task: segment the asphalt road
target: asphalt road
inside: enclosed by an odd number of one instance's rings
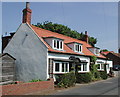
[[[67,95],[65,96],[70,95],[84,95],[82,96],[86,95],[98,95],[94,97],[99,97],[101,95],[118,95],[119,92],[117,91],[120,90],[120,89],[117,88],[119,88],[118,83],[118,77],[116,77],[114,78],[110,79],[112,78],[106,80],[95,82],[96,83],[85,84],[79,85],[81,84],[77,84],[75,88],[72,88],[64,90],[59,91],[53,94],[55,97],[57,97],[57,95]],[[94,96],[90,96],[92,97]]]

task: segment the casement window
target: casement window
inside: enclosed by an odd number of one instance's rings
[[[101,70],[104,70],[104,64],[101,64]]]
[[[68,72],[68,63],[62,63],[62,72]]]
[[[59,63],[55,63],[55,71],[58,72],[60,71],[59,65],[61,64]]]
[[[63,50],[63,41],[62,40],[54,39],[53,42],[53,49],[62,50]]]
[[[97,64],[97,69],[100,70],[100,64]]]
[[[104,70],[104,64],[97,64],[97,69],[100,70]]]
[[[87,63],[82,63],[80,64],[79,64],[78,68],[78,72],[82,72],[87,71]]]
[[[67,62],[54,62],[54,73],[62,73],[69,72],[69,63]]]
[[[82,45],[78,44],[75,44],[75,52],[82,52]]]

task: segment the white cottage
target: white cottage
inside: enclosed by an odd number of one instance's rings
[[[92,56],[96,56],[97,58],[96,64],[99,64],[98,69],[99,70],[104,70],[104,66],[103,65],[107,64],[107,71],[108,73],[111,66],[112,68],[112,61],[107,60],[107,58],[101,55],[99,51],[99,48],[93,47],[92,46],[88,44],[88,36],[86,31],[85,34],[85,41],[78,40],[70,37],[43,29],[31,25],[31,14],[32,12],[30,8],[29,9],[29,4],[27,1],[26,6],[26,7],[23,11],[23,21],[10,41],[7,46],[4,50],[4,53],[8,53],[14,57],[15,59],[16,57],[16,79],[22,81],[28,81],[32,79],[39,79],[46,80],[47,78],[54,77],[54,75],[59,74],[63,74],[71,71],[73,67],[74,68],[77,68],[74,66],[79,65],[80,67],[78,72],[81,73],[90,72],[90,57]]]

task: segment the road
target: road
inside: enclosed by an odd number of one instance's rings
[[[56,95],[55,97],[57,97],[57,95],[59,95],[99,95],[94,97],[99,97],[101,95],[118,95],[118,91],[119,89],[120,91],[120,89],[117,88],[119,87],[118,84],[118,77],[113,77],[115,78],[112,78],[105,80],[100,81],[88,84],[82,84],[84,85],[77,84],[75,88],[72,88],[64,90],[59,91],[53,94],[54,95]]]

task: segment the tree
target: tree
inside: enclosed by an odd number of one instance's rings
[[[80,33],[75,30],[72,30],[68,27],[64,25],[50,22],[48,21],[46,21],[42,23],[37,23],[35,26],[45,29],[51,31],[61,34],[74,38],[81,40],[84,40],[85,33],[84,35],[82,32]],[[90,37],[89,35],[89,44],[93,46],[95,46],[96,42],[97,44],[97,39],[93,37]]]
[[[104,49],[99,52],[105,52],[109,50],[106,49]]]

